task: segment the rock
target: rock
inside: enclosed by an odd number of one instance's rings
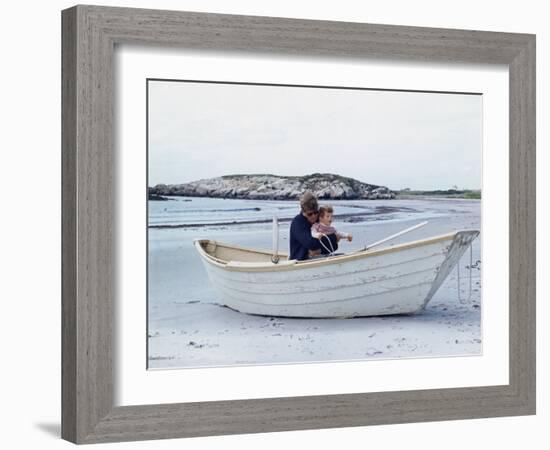
[[[148,200],[155,201],[164,201],[175,200],[161,195],[149,193],[148,196]]]
[[[199,180],[187,183],[172,185],[160,184],[148,188],[149,196],[176,196],[272,200],[298,200],[306,190],[310,190],[321,200],[362,199],[394,199],[396,194],[384,186],[379,186],[365,183],[355,179],[333,174],[315,174],[303,176],[280,176],[268,174],[236,175],[230,175],[208,179]]]
[[[369,348],[368,350],[367,348],[366,355],[369,356],[376,356],[374,355],[382,354],[382,351],[373,348]]]

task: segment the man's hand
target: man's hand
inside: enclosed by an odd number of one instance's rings
[[[352,242],[353,238],[352,234],[348,234],[347,239],[349,242]]]

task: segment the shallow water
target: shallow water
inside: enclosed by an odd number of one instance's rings
[[[256,222],[270,222],[275,215],[282,222],[290,220],[298,213],[297,201],[287,201],[250,200],[189,197],[170,197],[167,201],[148,201],[148,207],[149,227],[197,227],[222,224],[227,226]],[[433,208],[430,202],[420,200],[415,202],[414,206],[410,205],[411,200],[403,201],[395,200],[391,201],[383,200],[340,200],[329,202],[335,209],[335,214],[341,217],[346,221],[406,220],[412,218],[432,217],[438,213],[438,208]]]

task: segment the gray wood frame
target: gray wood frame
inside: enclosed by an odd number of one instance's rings
[[[535,35],[319,21],[90,6],[77,6],[62,11],[62,438],[77,443],[89,443],[307,429],[535,414]],[[113,363],[114,265],[113,258],[115,202],[113,172],[114,153],[113,134],[113,51],[117,43],[137,43],[208,50],[241,51],[356,58],[373,57],[431,61],[449,61],[508,65],[510,86],[510,166],[510,301],[510,384],[498,386],[261,399],[115,407],[113,401]]]

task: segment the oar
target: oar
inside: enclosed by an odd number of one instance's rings
[[[402,235],[412,231],[426,225],[429,221],[425,221],[409,228],[403,230],[399,232],[387,237],[383,239],[368,245],[363,250],[367,250],[371,248],[395,238]]]

